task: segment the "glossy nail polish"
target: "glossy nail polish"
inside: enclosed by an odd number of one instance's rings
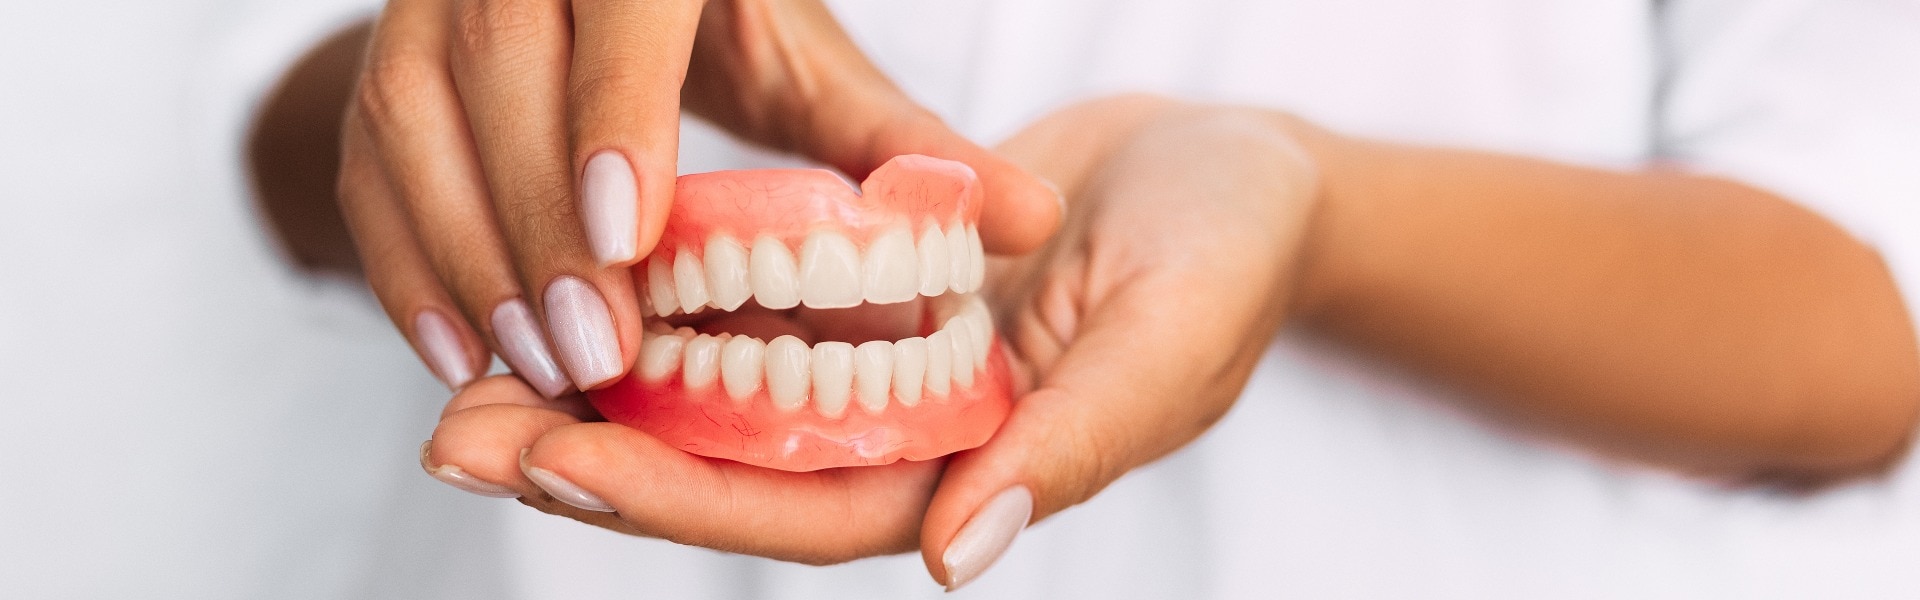
[[[638,200],[637,181],[631,164],[620,152],[608,150],[593,155],[584,167],[580,188],[581,213],[593,255],[602,264],[625,262],[635,257],[636,247]]]
[[[1014,486],[999,493],[983,504],[958,532],[942,555],[942,562],[948,575],[947,591],[954,591],[971,582],[987,570],[1011,545],[1016,537],[1027,525],[1032,514],[1033,500],[1031,492],[1024,486]]]
[[[520,460],[521,468],[528,478],[556,499],[567,504],[584,510],[600,512],[616,512],[613,507],[601,499],[551,471],[528,465],[526,461],[527,451],[523,449]]]
[[[490,318],[493,333],[501,348],[502,357],[514,371],[545,397],[554,398],[565,392],[571,383],[561,371],[549,349],[547,342],[525,301],[519,298],[514,298],[497,305]]]
[[[471,381],[474,375],[462,338],[451,320],[439,312],[431,309],[419,311],[414,320],[414,334],[429,367],[436,377],[451,389],[458,389]]]
[[[561,362],[577,387],[584,390],[613,378],[620,372],[620,348],[608,306],[598,291],[586,281],[574,276],[559,276],[549,284],[544,296],[548,328]]]
[[[511,489],[478,479],[474,477],[455,465],[432,466],[428,458],[432,442],[430,440],[423,443],[420,449],[420,464],[429,475],[440,481],[458,489],[481,496],[493,498],[517,498],[521,495]]]

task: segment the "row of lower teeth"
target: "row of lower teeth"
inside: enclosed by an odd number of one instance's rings
[[[907,338],[897,342],[871,341],[856,346],[843,342],[822,342],[811,347],[794,336],[781,336],[768,343],[748,336],[695,334],[690,328],[669,329],[657,322],[644,336],[637,370],[642,380],[656,385],[678,374],[689,393],[720,385],[735,402],[748,400],[764,386],[774,406],[784,411],[798,410],[811,402],[817,413],[830,418],[841,418],[853,400],[870,413],[885,411],[889,398],[911,408],[926,398],[936,400],[973,386],[977,369],[984,368],[993,337],[991,317],[979,299],[970,299],[963,310],[930,336]]]
[[[984,275],[984,254],[976,226],[955,224],[943,230],[928,221],[917,240],[905,225],[889,228],[868,243],[863,253],[848,237],[833,231],[816,231],[806,236],[797,256],[786,244],[770,236],[760,236],[748,247],[725,235],[712,235],[698,255],[685,246],[649,257],[646,266],[646,306],[654,316],[696,312],[710,306],[731,312],[751,298],[766,308],[784,309],[803,304],[811,308],[844,308],[866,303],[884,304],[911,301],[916,295],[937,296],[950,291],[964,293],[979,289]]]

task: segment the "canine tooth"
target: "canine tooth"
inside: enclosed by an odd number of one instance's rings
[[[968,255],[968,246],[965,236],[965,231],[963,227],[957,224],[948,228],[944,234],[949,260],[950,289],[956,292],[966,292],[966,286],[971,280],[970,269],[972,262]]]
[[[946,396],[950,392],[952,377],[952,342],[947,331],[941,330],[927,336],[926,387],[938,396]]]
[[[799,267],[800,295],[802,304],[810,308],[846,308],[859,305],[862,299],[859,250],[843,235],[826,231],[817,231],[809,234],[802,244]]]
[[[755,338],[743,335],[731,337],[721,349],[720,366],[722,384],[729,396],[735,399],[746,399],[760,388],[763,376],[766,370],[766,344]]]
[[[785,411],[797,410],[805,403],[811,382],[810,361],[812,353],[804,342],[791,335],[783,335],[769,342],[766,349],[766,384],[772,401],[776,408]]]
[[[925,337],[913,337],[900,340],[893,344],[894,357],[893,392],[902,405],[912,407],[918,404],[921,399],[928,361],[928,344]]]
[[[708,239],[704,249],[707,290],[713,305],[722,310],[731,311],[736,309],[752,296],[752,287],[749,281],[748,252],[740,243],[725,235],[716,235]]]
[[[690,390],[702,389],[713,384],[719,374],[719,356],[723,341],[711,335],[702,334],[685,343],[682,371],[686,388]]]
[[[769,236],[761,236],[754,241],[750,254],[749,277],[754,297],[759,305],[772,309],[787,309],[798,305],[800,301],[796,260],[785,244]]]
[[[949,326],[946,331],[952,344],[952,377],[956,387],[969,388],[973,385],[974,375],[972,331],[962,323],[962,319],[956,318],[949,321]]]
[[[675,335],[657,335],[645,338],[640,351],[639,370],[643,379],[654,382],[662,381],[678,370],[682,362],[682,350],[687,340]]]
[[[661,316],[673,315],[679,307],[675,286],[672,266],[664,258],[652,257],[647,260],[647,285],[649,298],[655,312]]]
[[[705,281],[705,269],[700,258],[683,247],[677,250],[673,270],[674,283],[681,309],[690,315],[700,310],[707,304],[709,297]]]
[[[936,225],[930,222],[920,235],[917,244],[917,251],[919,282],[919,293],[924,296],[939,296],[947,291],[950,281],[950,264],[945,237]]]
[[[968,225],[966,229],[969,263],[967,291],[975,291],[981,288],[984,282],[985,258],[983,246],[977,227],[973,225]]]
[[[829,418],[839,418],[844,415],[851,396],[854,373],[854,347],[848,342],[820,342],[812,349],[811,366],[813,384],[812,397],[816,409],[820,414]]]
[[[879,304],[905,302],[915,298],[919,284],[917,269],[918,258],[911,233],[903,226],[888,229],[868,244],[863,259],[863,284],[866,301]]]
[[[895,350],[892,343],[875,339],[855,347],[854,366],[856,397],[861,406],[871,413],[878,414],[885,410],[889,397],[893,378]]]

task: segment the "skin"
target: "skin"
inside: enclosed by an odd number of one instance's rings
[[[550,403],[510,376],[480,380],[457,393],[435,432],[428,460],[516,490],[534,508],[627,533],[814,564],[919,549],[936,581],[947,581],[939,557],[961,524],[990,496],[1015,484],[1035,491],[1035,520],[1085,500],[1124,473],[1184,445],[1224,414],[1277,329],[1290,322],[1463,390],[1469,409],[1614,455],[1732,481],[1821,482],[1878,472],[1901,454],[1920,408],[1920,358],[1907,312],[1878,254],[1830,223],[1778,196],[1733,182],[1663,170],[1604,172],[1518,157],[1354,139],[1274,111],[1126,97],[1069,107],[1045,118],[996,149],[1031,172],[1060,183],[1072,203],[1061,231],[1038,254],[999,262],[989,285],[1019,367],[1033,384],[1000,434],[982,448],[939,461],[789,474],[685,455],[625,426],[581,421],[577,396]],[[523,462],[555,472],[615,506],[617,513],[591,513],[554,501],[522,475]],[[362,255],[380,258],[389,250],[361,245]]]
[[[596,290],[609,309],[622,370],[598,381],[575,381],[580,389],[596,388],[622,376],[637,354],[642,322],[629,266],[648,253],[661,233],[672,197],[681,109],[700,115],[749,141],[802,154],[859,177],[896,155],[918,153],[965,162],[979,174],[988,198],[981,222],[993,225],[984,241],[989,251],[1020,252],[1039,245],[1058,221],[1058,196],[1045,182],[963,138],[909,99],[865,59],[818,1],[741,0],[634,2],[619,0],[394,0],[370,31],[370,43],[346,112],[338,187],[344,222],[365,254],[364,275],[399,330],[427,357],[414,323],[424,310],[451,317],[470,372],[480,372],[499,346],[490,318],[497,306],[518,299],[527,301],[537,323],[546,323],[543,293],[559,277],[575,276]],[[602,263],[590,251],[578,201],[584,164],[601,152],[617,152],[630,162],[637,181],[636,255]]]

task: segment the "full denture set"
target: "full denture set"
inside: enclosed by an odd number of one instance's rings
[[[911,155],[896,158],[871,174],[858,193],[832,173],[816,170],[729,171],[682,176],[677,183],[675,205],[656,250],[633,270],[644,286],[643,310],[651,319],[632,375],[589,396],[608,419],[639,428],[692,453],[794,471],[928,459],[984,444],[1010,409],[1008,367],[986,305],[975,295],[984,277],[984,256],[976,227],[983,196],[973,172],[961,163]],[[852,309],[909,311],[912,337],[807,341],[793,334],[758,337],[743,331],[700,331],[738,322],[762,334],[797,327],[786,313],[814,309]],[[873,313],[862,313],[853,320],[880,321]],[[665,321],[677,319],[691,323],[676,328]]]

